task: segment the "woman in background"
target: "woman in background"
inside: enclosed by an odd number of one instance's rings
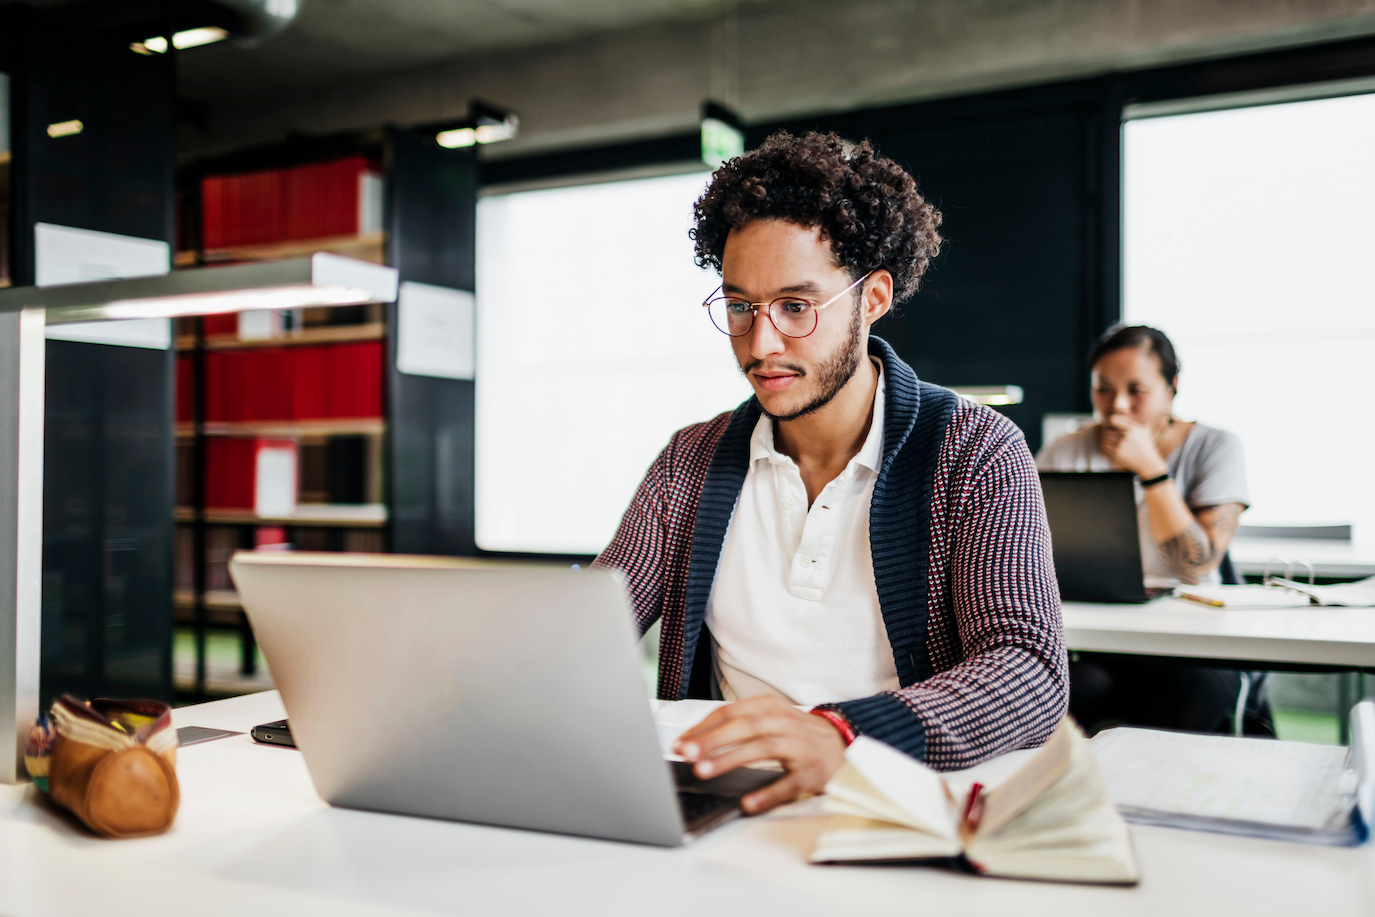
[[[1137,475],[1138,513],[1144,572],[1148,587],[1220,582],[1219,569],[1248,500],[1244,462],[1239,439],[1232,433],[1174,417],[1172,408],[1178,385],[1179,365],[1171,342],[1162,331],[1144,326],[1115,326],[1090,350],[1091,392],[1097,422],[1044,446],[1036,461],[1040,469],[1051,471],[1129,471]],[[1220,731],[1234,713],[1240,684],[1239,672],[1147,661],[1136,657],[1097,656],[1071,664],[1071,712],[1088,729],[1106,720],[1195,731]]]

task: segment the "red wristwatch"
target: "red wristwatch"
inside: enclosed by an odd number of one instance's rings
[[[835,711],[817,708],[809,711],[810,714],[824,718],[834,726],[840,734],[847,748],[856,739],[857,734],[844,716]]]

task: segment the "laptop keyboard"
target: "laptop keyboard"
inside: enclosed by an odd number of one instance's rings
[[[768,771],[750,768],[741,768],[719,777],[704,780],[695,776],[690,764],[683,762],[669,762],[678,790],[677,796],[685,825],[690,832],[705,828],[734,814],[739,810],[739,800],[749,793],[773,782],[782,776],[781,771]]]
[[[725,810],[738,805],[738,799],[706,793],[683,791],[676,794],[685,824],[691,829],[699,820],[707,819]]]

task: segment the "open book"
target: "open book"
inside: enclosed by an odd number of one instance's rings
[[[825,806],[832,814],[809,859],[817,863],[904,861],[961,859],[979,873],[1005,877],[1090,883],[1135,884],[1139,876],[1126,825],[1118,814],[1089,744],[1076,725],[1066,716],[1045,745],[991,790],[979,781],[980,772],[993,773],[988,764],[957,774],[941,775],[907,755],[880,742],[861,736],[848,749],[846,763],[826,787]]]
[[[1355,582],[1330,585],[1316,585],[1270,575],[1264,584],[1180,586],[1177,591],[1180,597],[1216,607],[1256,608],[1322,606],[1375,606],[1375,576]]]

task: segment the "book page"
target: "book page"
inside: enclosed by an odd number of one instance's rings
[[[1067,717],[1062,719],[1052,735],[1031,760],[995,789],[986,794],[981,822],[977,827],[977,833],[987,836],[994,834],[1055,785],[1067,771],[1072,754],[1078,727]]]
[[[1314,597],[1321,605],[1366,607],[1375,606],[1375,576],[1355,582],[1326,585],[1316,585],[1275,577],[1273,581],[1291,588],[1296,591]]]
[[[960,854],[960,846],[957,840],[937,836],[896,825],[888,821],[841,813],[832,815],[809,858],[811,862],[859,862],[889,860],[911,860],[952,857]]]
[[[1085,737],[1067,717],[1047,744],[1023,770],[986,797],[984,816],[966,845],[967,856],[980,870],[994,875],[1087,882],[1134,883],[1139,876],[1126,826],[1114,807],[1106,782]]]
[[[1344,790],[1347,748],[1258,739],[1188,734],[1122,727],[1104,731],[1092,740],[1092,748],[1106,776],[1114,802],[1128,813],[1156,813],[1186,817],[1250,822],[1293,829],[1324,830],[1343,824],[1352,804],[1349,786]]]
[[[908,825],[936,836],[953,840],[958,840],[957,814],[944,782],[937,773],[908,755],[881,742],[861,736],[846,751],[846,764],[826,788],[827,796],[845,804],[845,810],[854,815],[866,810],[873,817]]]

